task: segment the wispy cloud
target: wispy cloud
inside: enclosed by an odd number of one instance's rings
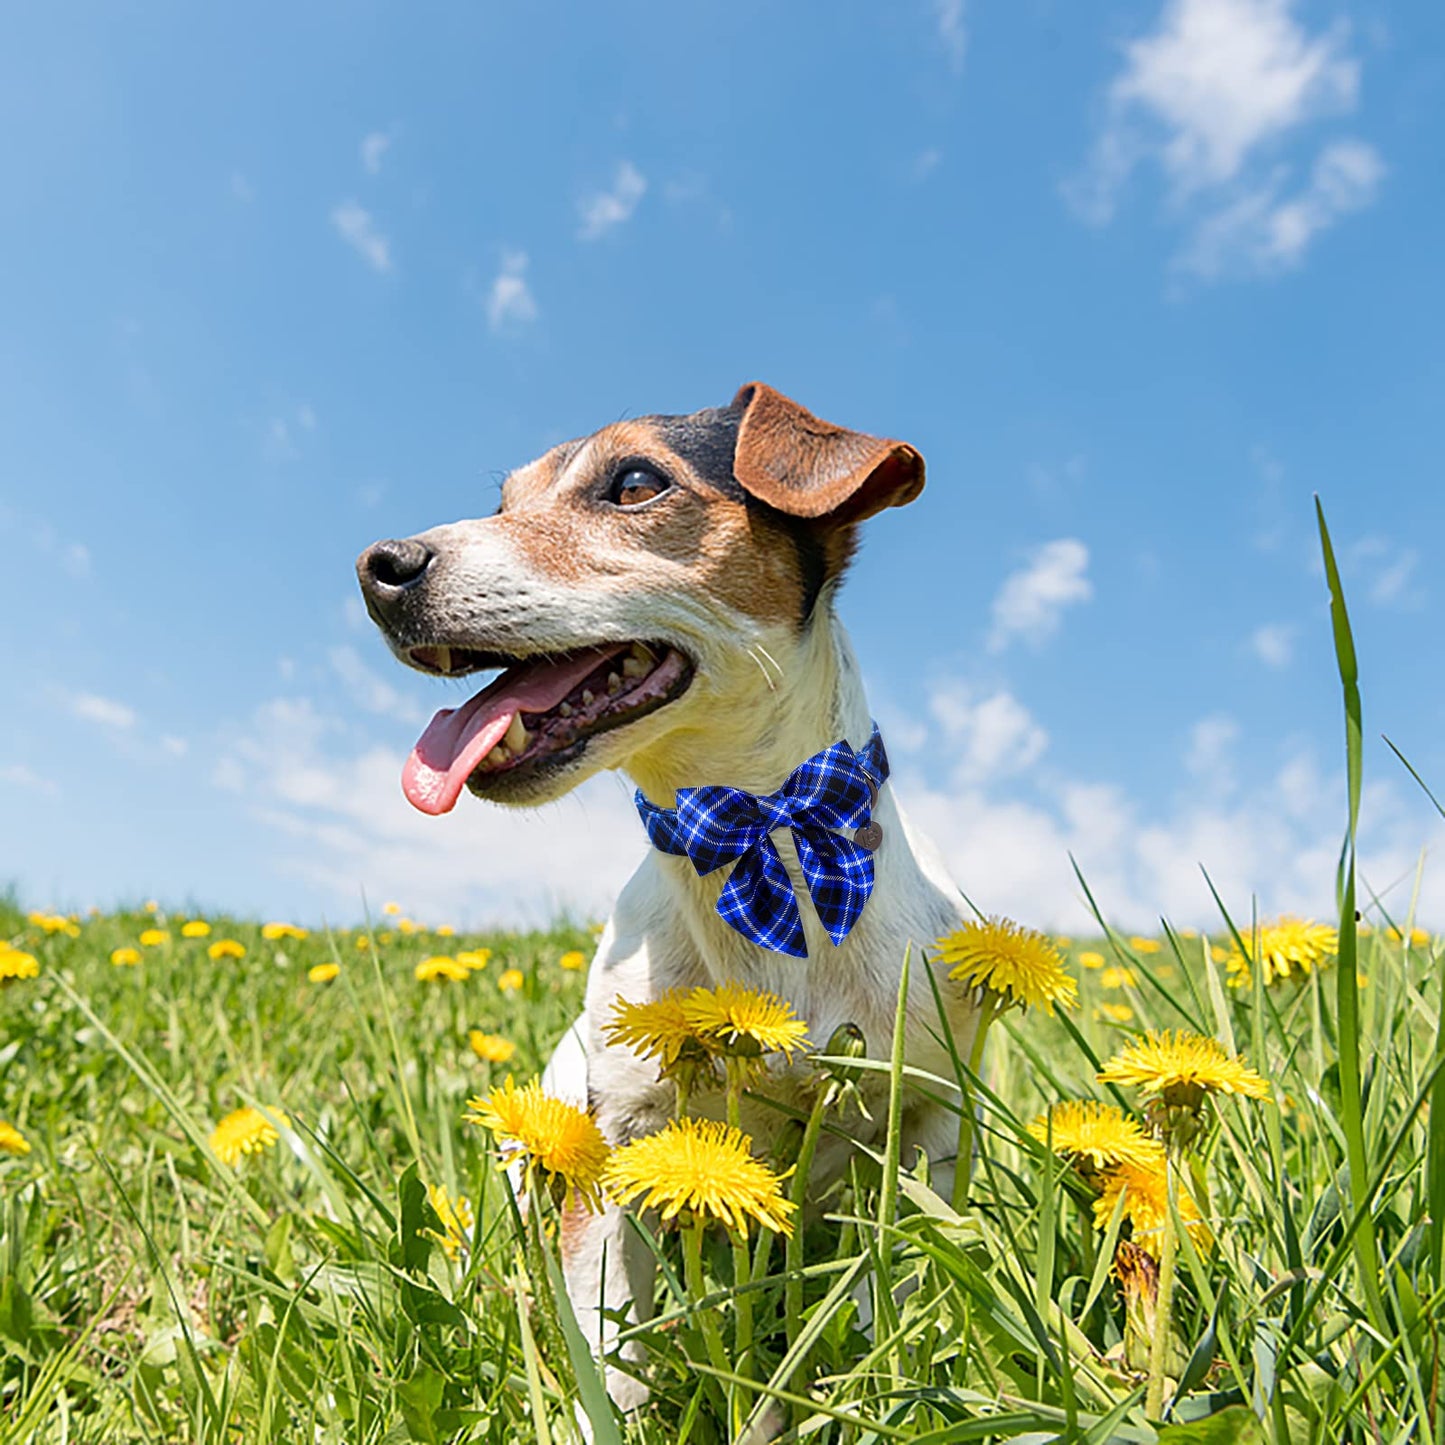
[[[266,424],[264,440],[264,452],[268,460],[275,462],[290,461],[301,454],[300,441],[303,434],[315,431],[317,424],[317,419],[314,411],[308,403],[301,403],[289,412],[272,416]]]
[[[1312,121],[1356,109],[1361,65],[1347,50],[1348,29],[1341,23],[1311,34],[1295,19],[1293,0],[1168,0],[1154,29],[1124,46],[1125,65],[1107,89],[1105,121],[1084,171],[1065,188],[1078,214],[1096,225],[1111,220],[1124,185],[1142,162],[1153,161],[1163,173],[1172,215],[1185,221],[1192,232],[1176,265],[1206,278],[1232,271],[1274,272],[1298,263],[1312,239],[1343,216],[1370,203],[1385,168],[1377,152],[1360,140],[1339,140],[1320,150],[1306,183],[1291,188],[1289,163],[1279,159],[1284,144]]]
[[[629,221],[647,190],[646,178],[630,161],[623,160],[619,166],[611,189],[585,196],[579,207],[581,219],[579,238],[585,241],[595,240]]]
[[[365,663],[356,649],[348,645],[339,645],[330,650],[328,660],[333,671],[345,686],[352,701],[367,712],[396,718],[409,724],[418,724],[425,719],[426,713],[416,701],[400,692]]]
[[[344,241],[351,246],[378,272],[385,273],[392,269],[390,241],[378,231],[374,220],[370,213],[356,201],[350,200],[335,207],[331,213],[332,224]]]
[[[996,690],[983,697],[976,696],[975,690],[958,680],[937,684],[930,694],[928,712],[945,740],[941,755],[951,759],[953,782],[963,785],[1004,778],[1029,770],[1040,758],[1048,746],[1048,735],[1024,705],[1007,690]]]
[[[1421,589],[1415,584],[1420,561],[1419,549],[1398,544],[1383,536],[1373,535],[1361,538],[1349,548],[1346,560],[1351,572],[1362,578],[1368,599],[1376,605],[1406,610],[1420,606],[1423,600]]]
[[[54,797],[59,793],[59,785],[53,780],[37,773],[29,767],[22,764],[8,764],[0,768],[0,783]]]
[[[1056,631],[1066,608],[1090,600],[1094,589],[1086,574],[1089,557],[1087,546],[1078,539],[1066,538],[1047,543],[1035,550],[1026,566],[1007,576],[992,605],[992,626],[987,645],[991,652],[1000,652],[1018,638],[1034,645],[1042,643]]]
[[[931,6],[939,40],[951,68],[957,73],[962,71],[967,53],[968,37],[966,22],[966,0],[931,0]]]
[[[1283,669],[1293,661],[1296,629],[1292,624],[1278,623],[1263,624],[1251,634],[1248,643],[1249,649],[1258,660],[1275,669]]]
[[[1191,729],[1184,761],[1185,769],[1196,777],[1210,779],[1219,791],[1226,791],[1233,786],[1232,750],[1240,735],[1239,723],[1228,714],[1214,714],[1199,719]]]
[[[391,135],[385,132],[375,131],[366,135],[360,143],[359,152],[363,166],[370,175],[379,174],[386,153],[392,142]]]
[[[232,198],[243,204],[250,204],[255,198],[256,192],[253,184],[244,174],[238,171],[233,171],[230,176],[229,187]]]
[[[539,309],[525,277],[529,259],[524,251],[504,251],[500,268],[485,295],[484,305],[491,331],[498,333],[522,327],[536,320]]]
[[[135,710],[126,704],[96,694],[78,693],[69,698],[69,710],[78,718],[118,730],[127,730],[133,728],[138,718]]]

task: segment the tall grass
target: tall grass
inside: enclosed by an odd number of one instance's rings
[[[792,1251],[753,1243],[748,1360],[717,1355],[707,1337],[733,1340],[735,1251],[709,1236],[700,1265],[708,1328],[694,1306],[677,1240],[638,1221],[662,1260],[653,1318],[624,1330],[623,1343],[641,1348],[651,1401],[630,1417],[615,1415],[563,1298],[546,1217],[521,1218],[463,1104],[510,1071],[530,1076],[580,1007],[584,975],[559,967],[564,951],[591,948],[587,929],[460,938],[380,928],[366,950],[348,933],[266,941],[255,924],[214,917],[209,939],[182,939],[179,918],[142,910],[81,919],[74,930],[47,933],[13,901],[0,905],[0,937],[38,957],[41,974],[0,988],[0,1114],[31,1142],[30,1154],[0,1157],[0,1439],[31,1442],[576,1441],[584,1416],[593,1439],[678,1444],[736,1438],[739,1420],[813,1441],[1445,1441],[1439,1387],[1445,1256],[1445,947],[1375,907],[1354,927],[1354,833],[1363,731],[1344,599],[1323,528],[1346,721],[1350,807],[1342,826],[1339,962],[1284,985],[1227,988],[1221,958],[1255,937],[1251,900],[1225,899],[1212,937],[1163,927],[1157,938],[1125,938],[1100,921],[1099,937],[1064,942],[1082,987],[1072,1015],[1005,1014],[976,1076],[930,1079],[879,1045],[862,1067],[888,1076],[885,1097],[910,1088],[948,1097],[961,1081],[976,1104],[976,1157],[961,1208],[930,1185],[927,1162],[898,1157],[897,1118],[877,1152],[856,1145],[845,1180]],[[1270,1080],[1269,1102],[1221,1101],[1191,1157],[1189,1187],[1212,1225],[1212,1244],[1180,1234],[1165,1420],[1147,1419],[1138,1329],[1147,1297],[1127,1296],[1113,1268],[1123,1219],[1096,1220],[1091,1187],[1026,1133],[1027,1123],[1061,1098],[1133,1099],[1093,1081],[1100,1061],[1143,1028],[1186,1028],[1215,1036]],[[288,1115],[278,1143],[229,1168],[208,1143],[218,1119],[246,1103]],[[493,958],[463,983],[419,982],[412,969],[424,955],[486,946]],[[467,1046],[468,1027],[507,1035],[519,1048],[509,1065],[485,1065]],[[472,1202],[476,1223],[460,1237],[436,1211],[429,1184]],[[152,926],[171,934],[132,968],[108,960]],[[245,944],[243,960],[210,960],[205,949],[220,936]],[[309,968],[339,961],[335,982],[310,983]],[[518,992],[497,987],[509,966],[524,975]],[[912,988],[930,987],[915,959]]]

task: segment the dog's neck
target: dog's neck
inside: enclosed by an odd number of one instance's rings
[[[761,649],[735,661],[730,685],[712,709],[705,725],[677,730],[628,762],[627,771],[651,802],[673,807],[678,788],[724,784],[760,794],[775,791],[801,762],[845,737],[857,749],[867,743],[872,723],[856,660],[846,634],[829,606],[820,606],[804,633],[781,658]]]

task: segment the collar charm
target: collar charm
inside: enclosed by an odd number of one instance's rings
[[[857,754],[844,739],[804,761],[775,792],[760,796],[732,787],[708,786],[678,789],[676,809],[658,808],[638,790],[634,800],[653,846],[666,853],[688,857],[700,877],[730,863],[735,865],[716,907],[720,916],[741,935],[767,950],[806,958],[802,920],[790,878],[770,834],[783,827],[791,830],[807,887],[823,925],[835,945],[842,943],[861,913],[874,885],[874,853],[882,841],[882,828],[870,816],[890,766],[876,723],[866,747]],[[838,835],[842,829],[854,830],[851,839]]]

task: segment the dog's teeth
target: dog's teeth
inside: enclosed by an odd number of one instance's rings
[[[440,646],[435,649],[436,666],[439,671],[445,673],[451,673],[451,650],[449,646]]]
[[[630,655],[623,659],[622,670],[624,676],[634,679],[646,676],[650,670],[650,664],[634,656]]]
[[[634,642],[631,647],[631,656],[649,667],[656,662],[655,655],[647,645],[639,642]]]
[[[530,740],[530,736],[522,720],[520,712],[514,714],[504,737],[504,745],[515,755],[519,755],[524,752]]]
[[[616,672],[609,673],[607,684],[607,691],[610,696],[614,696],[621,691],[622,684],[621,679]]]
[[[486,764],[491,767],[499,767],[510,759],[510,754],[504,744],[499,744],[488,753],[485,760]]]
[[[573,716],[573,709],[571,705],[564,701],[558,708],[559,715],[564,718],[569,718]]]
[[[582,693],[582,702],[584,706],[590,706],[596,698],[590,689],[584,689]]]

